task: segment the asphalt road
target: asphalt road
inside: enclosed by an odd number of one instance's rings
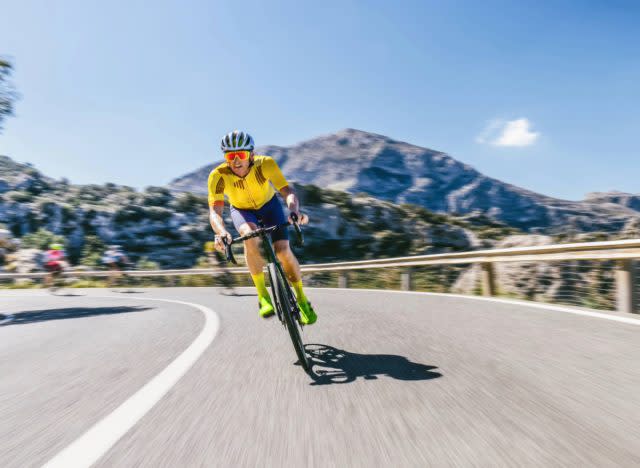
[[[213,288],[179,288],[171,289],[140,289],[138,293],[120,294],[105,290],[72,290],[73,296],[53,297],[41,291],[13,291],[0,293],[0,311],[13,314],[13,321],[0,327],[0,467],[42,466],[108,416],[168,366],[199,337],[208,320],[203,312],[189,305],[149,300],[160,298],[200,304],[213,310],[219,318],[219,332],[189,369],[95,464],[100,467],[331,466],[625,466],[640,466],[640,325],[511,304],[453,297],[348,290],[312,290],[308,293],[319,315],[318,323],[305,329],[305,340],[316,364],[311,377],[294,364],[295,355],[287,334],[276,319],[262,320],[257,316],[256,297],[249,288],[232,297]]]

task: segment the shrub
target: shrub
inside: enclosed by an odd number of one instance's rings
[[[90,185],[80,186],[78,190],[77,196],[80,201],[100,204],[109,193],[109,191],[102,186],[93,184],[94,185]]]
[[[31,202],[34,198],[33,194],[23,191],[10,191],[5,196],[6,199],[19,203],[24,203]]]
[[[146,257],[142,257],[137,263],[136,267],[140,270],[156,270],[160,269],[159,265],[157,262],[151,261],[147,258]]]
[[[103,279],[86,278],[84,279],[80,279],[72,283],[67,287],[76,288],[102,288],[107,287],[107,281]]]
[[[158,206],[151,206],[144,210],[145,215],[151,220],[158,221],[164,221],[170,219],[173,213],[170,209],[165,208]]]
[[[173,198],[171,192],[167,188],[161,187],[147,187],[143,195],[143,205],[148,206],[165,206],[170,203]]]
[[[66,244],[66,240],[63,236],[57,235],[45,229],[41,228],[36,231],[36,232],[28,234],[22,237],[21,244],[23,248],[34,248],[42,250],[47,250],[50,244],[55,243]]]
[[[115,223],[122,224],[129,222],[139,222],[146,218],[145,210],[141,207],[133,205],[129,205],[118,210],[116,212],[113,219]]]
[[[206,197],[198,196],[188,192],[184,192],[177,195],[173,202],[173,206],[175,207],[176,211],[186,213],[197,213],[205,210],[207,206],[207,202]]]
[[[13,284],[8,285],[9,290],[10,289],[31,289],[36,288],[38,287],[38,283],[32,279],[26,278],[22,279],[19,279],[15,280]]]
[[[83,248],[82,248],[80,264],[83,265],[93,267],[100,266],[102,263],[102,254],[105,249],[105,244],[98,236],[92,235],[87,235],[85,238]]]

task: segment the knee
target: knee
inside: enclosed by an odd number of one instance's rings
[[[259,244],[260,240],[257,238],[254,238],[244,241],[245,253],[250,255],[259,252]]]
[[[290,248],[288,241],[278,241],[274,244],[274,248],[276,255],[280,258],[288,258],[294,255]]]
[[[238,228],[238,232],[239,232],[241,236],[248,234],[252,231],[258,228],[257,227],[254,223],[244,223]],[[255,239],[250,239],[253,240]]]

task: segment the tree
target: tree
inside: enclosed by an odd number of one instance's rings
[[[6,59],[0,58],[0,134],[3,129],[3,121],[8,117],[14,115],[14,103],[18,96],[10,80],[13,69],[12,64]]]
[[[87,266],[94,267],[100,266],[102,263],[102,258],[105,248],[105,244],[98,236],[92,235],[87,235],[84,240],[84,244],[82,250],[80,264]]]
[[[67,244],[63,236],[57,235],[43,228],[39,228],[36,232],[30,233],[22,237],[21,242],[21,247],[26,248],[34,248],[42,250],[47,250],[52,243],[58,243],[63,245]]]

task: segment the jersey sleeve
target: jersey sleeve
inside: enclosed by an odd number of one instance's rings
[[[274,159],[270,157],[266,157],[263,164],[265,177],[272,182],[276,189],[280,190],[289,184]]]
[[[224,203],[224,199],[225,183],[223,176],[216,169],[210,173],[208,180],[208,202],[210,206]]]

